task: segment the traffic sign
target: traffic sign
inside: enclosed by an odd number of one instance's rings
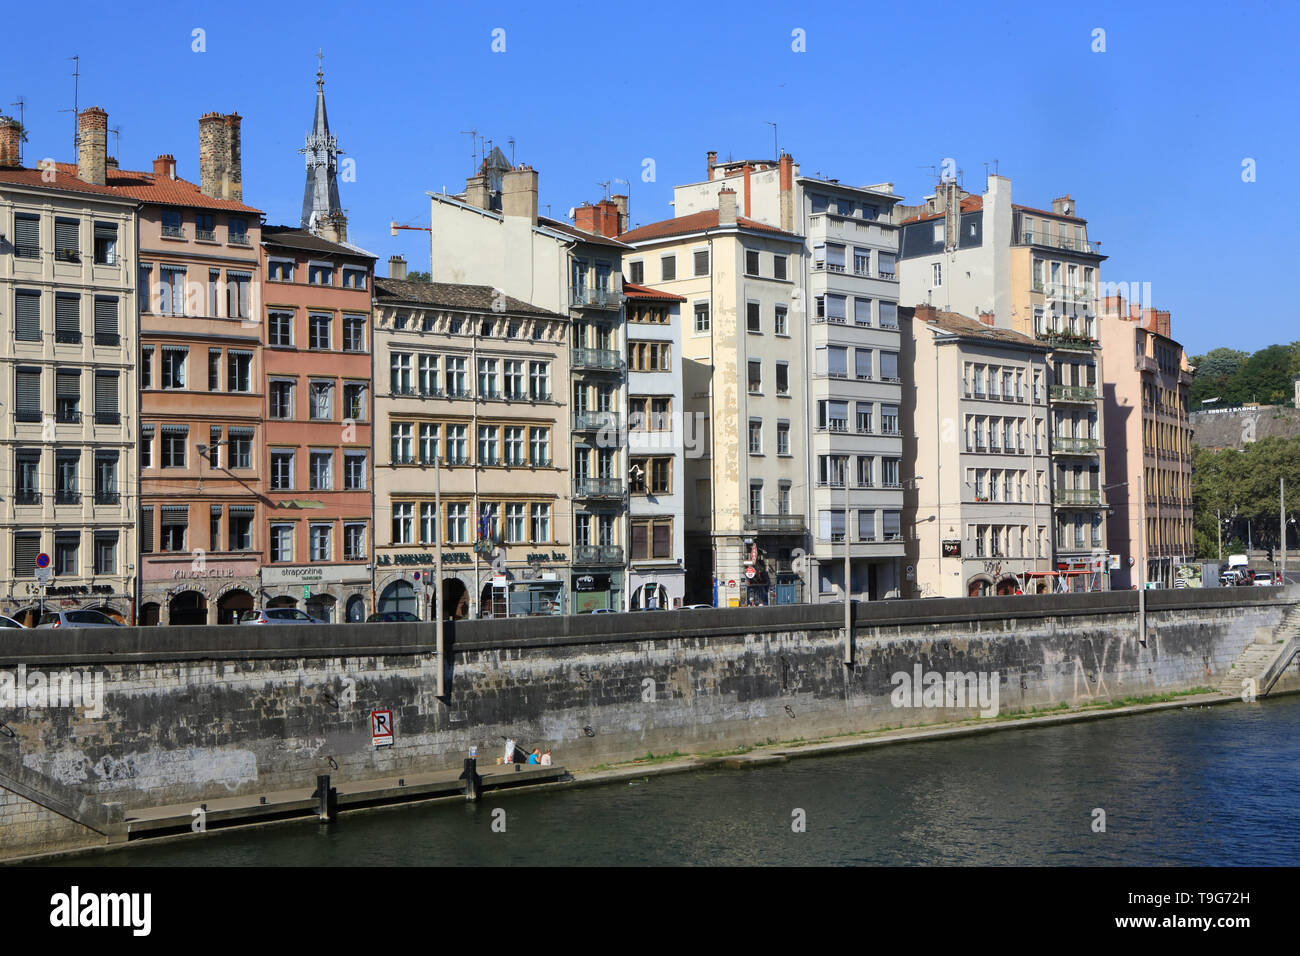
[[[309,599],[311,596],[311,589],[309,585],[303,585],[303,593],[304,599]]]
[[[36,567],[39,569],[45,569],[49,567],[50,563],[50,556],[46,553],[43,552],[38,554],[36,561]]]
[[[52,575],[52,570],[48,567],[38,567],[35,571],[35,575],[37,582],[43,586],[48,585]]]
[[[745,578],[752,580],[756,575],[756,569],[751,565],[747,565],[744,570]]]
[[[393,726],[392,713],[390,709],[384,709],[371,711],[372,739],[372,744],[377,747],[382,746],[389,746],[393,744]]]

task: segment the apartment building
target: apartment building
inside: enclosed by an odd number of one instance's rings
[[[627,430],[630,502],[630,609],[677,608],[685,600],[684,483],[685,434],[681,369],[642,370],[638,367],[628,372],[629,413]],[[630,353],[635,357],[639,347],[663,343],[680,356],[683,297],[626,281],[623,286]]]
[[[264,397],[264,422],[257,450],[266,484],[258,548],[262,555],[261,588],[266,606],[300,606],[313,617],[330,622],[364,621],[373,608],[371,562],[372,409],[371,302],[374,257],[357,247],[317,236],[305,228],[263,226],[261,233],[262,306],[264,312],[260,392]],[[210,453],[219,464],[221,452]]]
[[[909,597],[957,597],[1049,592],[1057,587],[1051,536],[1053,517],[1049,480],[1048,421],[1049,346],[1019,332],[995,327],[988,312],[976,319],[922,305],[901,310],[903,356],[914,378],[903,391],[903,475],[908,488],[904,519],[909,577],[904,594]]]
[[[800,384],[808,366],[805,324],[791,312],[801,290],[803,237],[737,213],[737,192],[726,184],[715,187],[716,206],[666,220],[634,228],[619,237],[634,249],[624,257],[630,279],[686,298],[679,361],[685,409],[694,433],[685,437],[693,447],[684,462],[686,501],[685,557],[687,601],[726,606],[798,602],[799,580],[792,567],[793,552],[806,547],[809,494],[806,391]]]
[[[23,132],[15,121],[0,118],[0,311],[7,333],[0,342],[4,410],[0,424],[0,613],[35,625],[42,605],[47,609],[98,608],[123,623],[135,623],[138,409],[135,358],[139,342],[134,271],[137,255],[137,219],[140,203],[113,188],[123,177],[106,153],[107,115],[96,106],[81,112],[77,163],[24,168],[19,158]],[[36,579],[37,556],[48,554],[52,578],[44,589]]]
[[[574,416],[565,453],[572,473],[571,512],[563,517],[571,534],[569,609],[574,614],[600,609],[626,609],[629,599],[628,497],[626,432],[628,359],[641,371],[670,371],[673,360],[669,343],[649,342],[629,348],[622,307],[621,264],[627,245],[612,236],[619,224],[604,221],[602,233],[590,217],[574,225],[538,215],[538,172],[527,165],[512,167],[495,148],[460,195],[431,194],[432,276],[438,282],[485,285],[534,308],[569,316],[569,378],[563,385]]]
[[[947,181],[920,206],[901,207],[900,284],[904,304],[927,304],[968,315],[992,314],[994,325],[1032,337],[1051,347],[1049,390],[1056,570],[1072,590],[1105,589],[1109,565],[1104,512],[1108,504],[1103,442],[1102,367],[1096,310],[1102,255],[1069,195],[1052,200],[1050,210],[1013,204],[1010,179],[991,175],[984,195],[973,195]]]
[[[1191,472],[1193,431],[1189,421],[1189,393],[1193,370],[1181,345],[1171,338],[1170,312],[1127,304],[1120,295],[1103,297],[1099,324],[1101,349],[1109,357],[1102,395],[1105,407],[1107,471],[1113,482],[1127,483],[1123,494],[1115,494],[1108,522],[1110,547],[1117,559],[1111,578],[1116,588],[1137,587],[1144,561],[1146,582],[1159,582],[1165,588],[1175,587],[1180,567],[1194,561],[1192,477]]]
[[[540,309],[485,285],[406,281],[405,260],[395,256],[389,263],[389,277],[375,280],[376,429],[374,498],[376,519],[375,580],[378,611],[410,611],[427,620],[438,611],[427,581],[434,581],[437,552],[441,551],[440,601],[448,618],[566,614],[571,568],[568,380],[570,319],[566,313]]]
[[[812,523],[810,562],[811,600],[843,600],[844,544],[850,549],[850,593],[854,599],[871,600],[899,596],[903,575],[900,403],[907,371],[900,363],[897,266],[898,230],[893,211],[900,198],[888,183],[856,188],[828,178],[804,176],[790,154],[777,159],[718,162],[715,151],[707,153],[707,180],[674,188],[674,203],[679,216],[715,207],[720,187],[733,189],[744,216],[804,237],[801,257],[786,265],[798,265],[791,302],[773,316],[774,332],[791,328],[811,362],[795,371],[794,387],[803,390],[808,416],[800,425],[809,437],[807,483]],[[761,331],[761,322],[747,316],[747,332]]]

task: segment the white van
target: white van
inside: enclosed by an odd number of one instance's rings
[[[1227,570],[1244,570],[1248,567],[1249,563],[1247,556],[1243,554],[1238,554],[1234,555],[1229,555],[1227,562]]]

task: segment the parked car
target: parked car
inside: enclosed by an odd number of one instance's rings
[[[693,609],[709,610],[714,609],[714,605],[706,604],[691,604],[687,605],[683,605],[678,609],[683,610],[695,610]]]
[[[1265,587],[1274,586],[1275,583],[1274,576],[1271,572],[1260,572],[1254,575],[1253,586],[1260,587]]]
[[[27,629],[25,625],[13,619],[6,616],[0,615],[0,628],[6,628]]]
[[[38,629],[116,627],[122,626],[115,620],[99,611],[86,609],[65,611],[47,612],[42,615],[37,626]]]
[[[316,619],[296,608],[266,608],[245,611],[239,620],[239,624],[325,624],[326,622]]]
[[[618,613],[615,609],[605,608],[597,608],[582,612],[582,613],[593,614],[609,614]]]
[[[366,623],[418,623],[422,620],[415,614],[408,611],[390,611],[373,613],[366,618]]]

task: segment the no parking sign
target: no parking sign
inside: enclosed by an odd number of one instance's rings
[[[393,745],[394,740],[394,731],[392,713],[390,709],[371,711],[372,739],[372,744],[377,747]]]

